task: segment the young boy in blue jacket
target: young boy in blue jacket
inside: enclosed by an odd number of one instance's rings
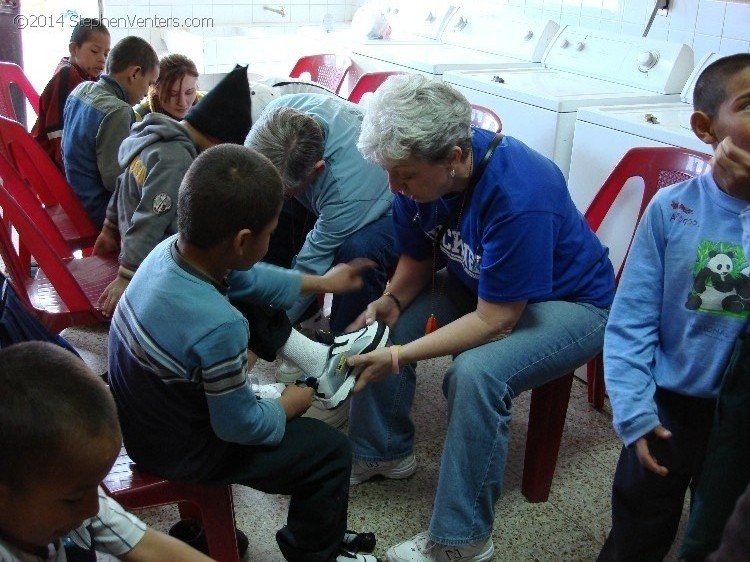
[[[707,67],[697,81],[691,125],[698,138],[713,146],[716,154],[711,172],[658,192],[639,225],[613,305],[605,335],[604,356],[606,382],[613,409],[615,429],[624,443],[612,486],[612,529],[598,560],[661,561],[669,551],[676,534],[688,485],[693,489],[699,481],[722,377],[738,338],[745,331],[750,310],[750,263],[743,251],[740,215],[750,202],[750,168],[736,158],[750,149],[750,54],[722,58]]]
[[[141,264],[116,307],[109,336],[109,382],[118,405],[125,446],[131,458],[143,468],[170,479],[246,485],[268,493],[291,495],[287,524],[275,535],[283,557],[291,562],[376,562],[373,556],[349,553],[342,549],[346,529],[351,452],[347,437],[319,420],[299,417],[312,405],[313,389],[301,386],[288,386],[278,399],[257,399],[247,377],[248,322],[229,300],[242,294],[257,302],[285,309],[304,291],[337,293],[358,288],[362,284],[357,269],[343,264],[320,278],[257,263],[265,254],[282,205],[281,179],[270,161],[251,149],[226,143],[206,150],[193,161],[180,186],[177,201],[178,233],[157,245]],[[279,352],[312,374],[326,372],[329,377],[349,378],[348,355],[386,344],[388,329],[382,324],[375,330],[363,330],[359,336],[335,343],[329,348],[293,332]]]

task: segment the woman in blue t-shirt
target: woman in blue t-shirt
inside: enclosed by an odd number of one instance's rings
[[[450,414],[430,530],[388,550],[389,561],[450,559],[451,552],[459,547],[463,560],[493,560],[492,530],[495,504],[500,495],[507,450],[512,399],[520,393],[546,383],[582,365],[602,349],[604,329],[614,291],[614,273],[607,253],[571,200],[562,174],[555,164],[514,138],[470,126],[471,105],[450,86],[414,74],[390,78],[375,94],[368,107],[357,146],[366,157],[386,168],[394,194],[393,217],[400,260],[383,296],[370,304],[359,320],[369,322],[379,319],[391,324],[394,346],[350,359],[350,364],[364,366],[356,387],[362,391],[353,399],[349,430],[355,461],[350,482],[355,485],[377,475],[403,479],[415,472],[414,427],[409,416],[416,385],[416,361],[448,355],[455,358],[442,383]]]

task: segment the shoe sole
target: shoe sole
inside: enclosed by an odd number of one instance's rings
[[[319,400],[321,404],[328,409],[335,409],[342,405],[344,400],[351,392],[356,382],[356,378],[361,370],[361,368],[350,368],[350,371],[345,380],[336,392],[330,398]],[[389,334],[389,327],[384,323],[378,323],[378,327],[375,335],[370,343],[355,354],[359,355],[368,353],[377,349],[386,342]],[[335,406],[328,406],[328,404],[335,404]]]
[[[399,467],[386,472],[380,473],[379,472],[371,473],[367,478],[361,479],[350,474],[350,486],[357,485],[368,481],[379,476],[384,479],[397,480],[405,479],[410,477],[416,472],[416,460],[414,456],[411,456],[411,461],[408,465]]]

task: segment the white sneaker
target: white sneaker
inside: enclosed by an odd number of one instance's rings
[[[371,461],[355,460],[352,467],[352,471],[350,477],[350,486],[356,485],[366,481],[376,476],[381,476],[388,479],[404,479],[413,475],[416,469],[416,465],[415,456],[412,454],[404,458],[391,461]]]
[[[278,366],[278,370],[274,378],[280,383],[289,384],[294,383],[299,380],[305,378],[303,371],[293,362],[283,359],[279,359]]]
[[[400,544],[390,548],[387,552],[387,562],[488,562],[492,560],[494,555],[494,546],[491,537],[483,541],[462,545],[442,545],[430,540],[428,533],[425,531]]]
[[[330,409],[338,407],[349,395],[354,386],[359,370],[348,366],[347,361],[349,356],[364,354],[386,345],[389,335],[389,329],[386,324],[377,321],[357,331],[334,337],[334,342],[329,348],[327,364],[323,374],[316,380],[316,397],[323,407]]]
[[[280,397],[286,385],[281,383],[261,384],[255,384],[254,382],[251,386],[254,393],[262,399],[276,399]]]

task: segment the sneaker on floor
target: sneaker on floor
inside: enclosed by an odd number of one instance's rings
[[[305,413],[302,417],[307,417],[320,420],[333,427],[340,429],[346,424],[349,418],[349,397],[342,402],[340,406],[334,409],[327,409],[317,400],[313,400],[311,407]]]
[[[359,370],[348,366],[347,361],[349,356],[364,354],[386,345],[390,331],[386,324],[377,321],[372,324],[354,332],[343,334],[334,338],[334,342],[329,349],[329,355],[324,373],[315,381],[316,391],[316,397],[325,408],[332,409],[338,407],[349,395],[354,385]]]
[[[275,378],[279,383],[290,384],[305,378],[303,371],[297,365],[290,361],[282,359],[280,359],[278,363],[278,370],[275,375]]]
[[[342,548],[352,552],[373,552],[376,545],[376,538],[374,533],[370,532],[359,532],[352,530],[346,530],[342,542]]]
[[[253,383],[251,386],[255,395],[262,399],[276,399],[280,397],[286,385],[281,383],[261,384],[257,384]]]
[[[353,553],[343,548],[341,548],[335,562],[378,562],[378,558],[370,554]]]
[[[350,477],[350,485],[356,485],[366,481],[376,476],[380,476],[389,479],[404,479],[413,475],[416,469],[416,465],[415,456],[412,454],[404,458],[390,461],[370,461],[356,460],[353,462],[352,471]]]
[[[387,562],[488,562],[494,559],[494,547],[491,536],[486,540],[464,545],[441,545],[429,539],[429,533],[425,531],[400,544],[390,548],[387,552]]]

